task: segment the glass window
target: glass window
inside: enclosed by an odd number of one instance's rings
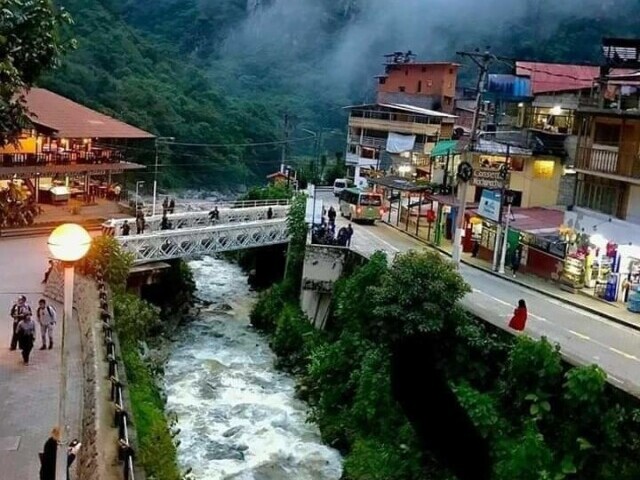
[[[620,125],[612,124],[596,123],[595,128],[595,135],[594,142],[599,144],[610,145],[618,145],[620,137]]]
[[[380,195],[368,194],[361,194],[360,197],[360,205],[367,206],[381,206],[382,204],[381,197]]]

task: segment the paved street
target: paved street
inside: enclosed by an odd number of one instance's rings
[[[529,308],[529,318],[526,333],[535,337],[546,336],[549,340],[560,344],[564,355],[571,361],[589,364],[596,363],[608,372],[610,382],[635,395],[640,397],[640,333],[634,330],[509,281],[463,264],[459,271],[474,290],[463,299],[464,306],[471,312],[504,329],[519,298],[525,299]],[[354,224],[353,248],[368,256],[376,250],[383,250],[392,257],[397,253],[409,250],[426,248],[424,244],[390,226],[380,223],[374,226]],[[317,196],[327,205],[337,206],[337,200],[329,193],[322,193]],[[338,216],[338,226],[346,222]]]
[[[39,328],[30,366],[23,366],[19,351],[10,351],[11,321],[9,314],[11,306],[19,294],[25,294],[34,312],[43,290],[41,282],[47,263],[48,252],[45,237],[20,239],[0,239],[0,345],[0,404],[2,408],[0,419],[0,480],[33,480],[39,478],[39,455],[52,427],[56,425],[58,416],[58,402],[60,379],[60,338],[62,315],[62,306],[55,305],[58,312],[58,324],[55,331],[53,350],[39,351],[40,343]],[[77,437],[81,410],[81,377],[79,333],[77,328],[69,328],[68,343],[70,380],[68,384],[68,399],[67,410],[72,427],[71,434]]]

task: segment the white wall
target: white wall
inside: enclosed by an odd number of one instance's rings
[[[640,245],[640,225],[626,221],[619,220],[607,215],[587,209],[577,207],[572,211],[566,211],[564,217],[564,224],[578,231],[582,231],[587,234],[591,235],[597,233],[601,234],[607,240],[612,241],[620,245],[625,244],[629,244]]]

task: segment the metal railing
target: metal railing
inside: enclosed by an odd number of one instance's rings
[[[116,345],[113,335],[113,330],[109,308],[106,286],[101,272],[97,272],[96,276],[98,281],[100,306],[102,311],[101,316],[104,338],[104,344],[106,348],[106,359],[108,363],[108,376],[111,384],[110,399],[114,405],[114,425],[118,430],[118,457],[123,465],[123,480],[135,480],[134,467],[134,451],[131,445],[129,433],[129,421],[128,414],[125,407],[123,397],[123,383],[120,377],[117,358]]]
[[[134,264],[141,264],[178,258],[191,258],[228,251],[240,250],[289,242],[286,217],[277,219],[265,220],[236,224],[177,230],[166,230],[156,233],[117,237],[118,241],[125,251],[132,253],[134,258]]]
[[[276,205],[272,206],[265,206],[242,208],[218,208],[218,218],[213,218],[209,211],[185,212],[176,213],[166,215],[171,229],[201,228],[232,223],[252,222],[262,220],[286,218],[289,209],[289,205]],[[122,236],[122,227],[125,221],[130,225],[132,236],[136,231],[136,218],[124,218],[122,219],[110,219],[102,225],[103,233],[115,236]],[[145,216],[145,232],[148,233],[161,231],[163,215]],[[271,209],[271,218],[269,218],[269,209]]]
[[[4,153],[0,154],[0,166],[5,167],[36,166],[68,165],[79,164],[92,164],[119,163],[125,160],[124,155],[118,150],[106,150],[86,151],[52,152],[30,153]]]
[[[589,146],[582,145],[578,147],[577,158],[577,164],[578,168],[605,173],[616,174],[619,172],[618,164],[619,158],[619,152],[618,147],[593,144]]]
[[[256,207],[283,206],[290,205],[291,199],[244,200],[226,201],[219,202],[213,201],[181,200],[177,199],[174,212],[197,212],[210,211],[217,207],[218,209],[227,208],[243,208]],[[129,199],[129,203],[132,208],[135,208],[135,191],[128,191],[122,198]],[[158,203],[156,206],[156,215],[161,215],[163,211],[162,201],[166,195],[159,195]],[[152,204],[145,204],[140,206],[140,210],[147,216],[152,214]]]

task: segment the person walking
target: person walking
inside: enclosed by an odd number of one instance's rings
[[[48,349],[53,349],[53,329],[57,320],[56,309],[51,305],[48,306],[45,299],[39,299],[39,306],[36,312],[36,315],[40,328],[42,344],[40,350],[44,350],[47,348],[46,340],[47,336],[49,340]]]
[[[213,210],[209,212],[209,217],[211,221],[211,223],[214,223],[218,221],[219,219],[219,211],[216,205]]]
[[[165,197],[162,204],[163,210],[163,215],[166,215],[168,211],[169,206],[168,197]]]
[[[13,319],[11,344],[10,345],[10,350],[16,350],[18,342],[17,327],[20,322],[21,321],[26,318],[27,315],[31,316],[31,307],[27,303],[25,295],[20,295],[17,300],[15,304],[11,307],[10,315]]]
[[[267,211],[267,219],[269,219],[269,220],[273,218],[273,210],[270,206]]]
[[[46,284],[51,273],[54,267],[54,263],[53,260],[49,260],[48,263],[48,267],[46,271],[45,272],[44,277],[41,283]]]
[[[348,224],[347,229],[347,241],[346,245],[349,246],[351,245],[351,240],[354,232],[353,228],[351,224]]]
[[[144,233],[146,226],[146,221],[143,212],[139,212],[136,218],[136,231],[138,235],[140,234],[144,234]]]
[[[336,213],[336,212],[333,206],[331,206],[328,211],[329,226],[334,225],[335,225]]]
[[[168,207],[170,215],[171,214],[173,214],[175,209],[175,201],[172,197],[170,201]]]
[[[41,466],[40,471],[40,480],[56,480],[56,468],[57,450],[60,439],[60,431],[59,427],[54,427],[51,432],[50,436],[44,444],[43,451],[40,455]]]
[[[18,344],[22,354],[24,365],[29,365],[29,358],[35,342],[36,327],[30,312],[22,321],[21,319],[16,328],[16,334],[18,338]]]
[[[129,220],[125,220],[122,225],[121,230],[123,236],[129,236],[131,227],[128,221]]]
[[[509,327],[517,331],[523,331],[525,328],[528,315],[526,304],[525,300],[519,299],[517,308],[514,310],[514,314],[509,323]]]
[[[522,251],[521,246],[517,246],[519,247],[516,247],[511,257],[511,266],[512,270],[513,278],[516,278],[516,275],[519,269],[521,261]]]

